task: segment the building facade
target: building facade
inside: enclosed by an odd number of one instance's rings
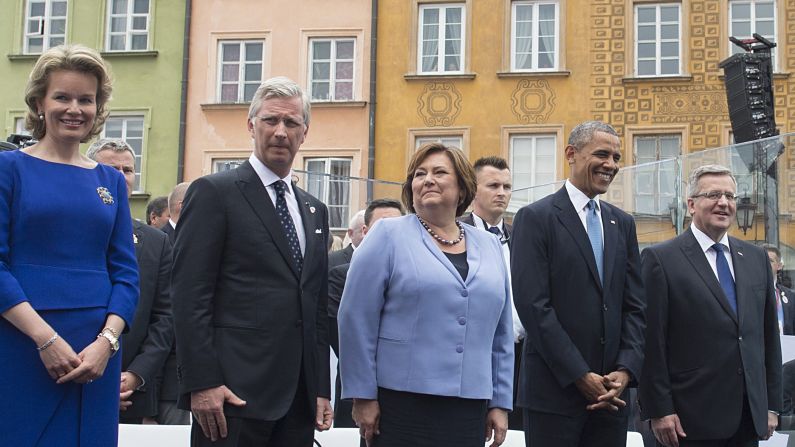
[[[312,117],[307,138],[294,162],[299,184],[330,206],[331,228],[346,228],[350,217],[364,201],[366,192],[357,182],[349,182],[347,176],[366,177],[369,132],[370,56],[370,0],[342,0],[331,2],[320,0],[287,1],[283,0],[207,0],[193,3],[189,71],[186,147],[184,175],[186,180],[234,167],[252,154],[252,140],[246,126],[250,100],[261,81],[276,76],[287,76],[306,89],[312,100]]]
[[[0,15],[0,51],[6,55],[0,59],[0,76],[4,81],[4,88],[0,92],[0,113],[3,117],[4,135],[24,132],[25,105],[23,96],[28,75],[41,52],[62,43],[79,43],[99,50],[112,67],[114,82],[113,96],[109,107],[110,115],[101,136],[123,138],[129,142],[136,153],[136,184],[131,204],[134,217],[144,218],[146,203],[151,196],[167,194],[176,182],[178,161],[180,94],[184,32],[185,0],[8,0],[3,3],[5,13]]]
[[[731,45],[729,36],[745,38],[756,32],[778,43],[773,56],[777,124],[782,133],[795,129],[795,77],[795,0],[499,0],[410,0],[379,2],[375,178],[397,181],[403,179],[408,158],[420,144],[434,140],[461,147],[472,161],[483,155],[502,155],[511,164],[515,190],[567,178],[568,168],[563,155],[568,133],[580,122],[597,119],[613,124],[621,136],[624,167],[662,160],[731,144],[732,136],[720,62],[739,50]],[[666,164],[655,170],[624,177],[612,186],[607,198],[638,216],[639,234],[647,243],[665,239],[675,234],[667,216],[677,188],[673,183],[675,164]],[[785,178],[779,178],[779,221],[787,229],[795,204],[795,149],[787,147],[780,160]],[[515,207],[553,191],[551,186],[515,193]],[[703,162],[719,162],[740,168],[740,156],[705,156]],[[754,191],[758,188],[751,177],[742,179],[739,186]],[[793,234],[784,228],[780,236],[792,245]],[[739,236],[764,240],[764,230],[753,235]]]

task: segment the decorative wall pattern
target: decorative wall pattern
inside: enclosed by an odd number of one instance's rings
[[[511,96],[511,108],[518,121],[525,124],[536,123],[534,124],[546,123],[548,118],[555,108],[555,94],[546,80],[542,79],[538,80],[523,79],[518,82],[516,87]]]
[[[427,127],[447,126],[452,126],[461,111],[462,96],[455,86],[452,82],[439,81],[426,83],[424,88],[418,99],[418,104],[417,113],[424,122]]]

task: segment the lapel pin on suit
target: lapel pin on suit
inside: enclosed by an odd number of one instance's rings
[[[134,232],[133,234],[133,238],[134,244],[138,244],[139,242],[137,235]]]
[[[782,289],[780,292],[781,300],[784,304],[788,304],[788,299],[786,296],[784,291]]]
[[[306,205],[309,209],[310,213],[314,214],[316,210],[317,209],[313,206],[310,206],[309,202],[305,202],[305,207]]]
[[[610,223],[614,225],[616,224],[615,220],[610,220]]]
[[[737,254],[740,256],[744,256],[743,253],[738,251]]]
[[[322,230],[320,229],[316,229],[315,232],[317,234],[322,234]]]

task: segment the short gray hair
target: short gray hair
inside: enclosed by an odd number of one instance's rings
[[[599,121],[587,121],[576,126],[570,133],[567,144],[574,147],[578,150],[588,144],[593,138],[595,132],[603,132],[617,137],[619,136],[616,130],[609,124]]]
[[[353,215],[349,222],[348,229],[354,230],[362,227],[365,223],[365,210],[360,210]]]
[[[303,119],[305,126],[310,124],[311,107],[310,98],[300,86],[290,79],[286,77],[275,77],[266,80],[260,85],[253,96],[249,111],[248,119],[252,119],[258,112],[264,100],[276,97],[284,98],[301,97],[303,108]]]
[[[722,165],[711,164],[697,167],[691,172],[689,179],[687,195],[690,199],[691,198],[700,193],[698,185],[700,178],[706,175],[710,175],[721,176],[726,175],[730,177],[736,186],[737,182],[730,169]]]
[[[98,153],[104,150],[111,150],[118,153],[125,152],[129,152],[135,161],[135,153],[129,144],[125,141],[120,139],[105,138],[97,141],[91,144],[86,153],[86,157],[92,160],[96,161],[96,157]]]

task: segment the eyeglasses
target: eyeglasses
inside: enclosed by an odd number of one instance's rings
[[[690,197],[692,198],[704,197],[712,201],[717,202],[721,197],[725,197],[729,202],[735,202],[739,196],[734,193],[730,192],[712,191],[707,192],[693,195]]]
[[[280,118],[273,116],[255,116],[257,119],[271,127],[275,127],[279,125],[280,122],[284,124],[285,127],[292,129],[300,127],[304,125],[304,121],[297,121],[292,119],[288,117]]]

